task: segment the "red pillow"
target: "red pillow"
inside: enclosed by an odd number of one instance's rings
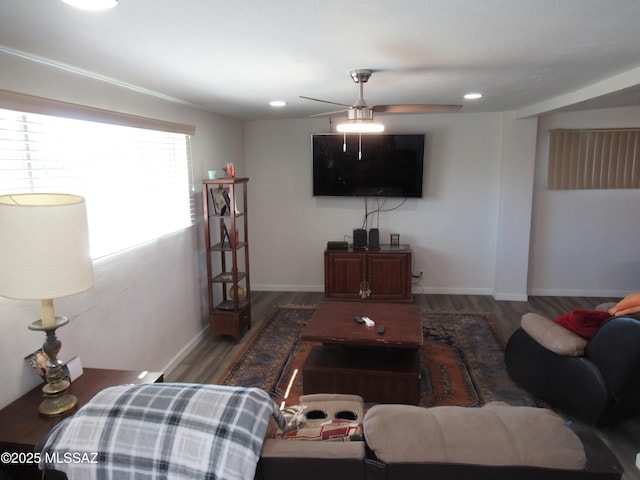
[[[555,319],[555,322],[561,325],[569,330],[586,339],[591,339],[603,322],[610,318],[611,314],[606,311],[599,311],[580,309],[574,309],[574,310],[566,314],[560,316]]]

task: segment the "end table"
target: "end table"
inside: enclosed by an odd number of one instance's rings
[[[36,387],[0,411],[0,452],[14,452],[33,453],[35,447],[59,421],[72,415],[100,391],[108,387],[125,384],[146,384],[163,382],[163,372],[148,372],[85,368],[83,374],[72,382],[69,391],[78,398],[78,406],[66,415],[48,418],[40,415],[38,411],[38,406],[42,398],[42,384]],[[26,479],[41,479],[41,473],[36,464],[1,463],[0,470],[15,478]]]

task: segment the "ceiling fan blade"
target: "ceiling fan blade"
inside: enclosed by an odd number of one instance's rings
[[[426,113],[449,112],[459,111],[462,107],[462,105],[426,104],[399,104],[395,105],[378,105],[371,107],[375,113]]]
[[[349,109],[342,109],[344,110],[340,110],[327,112],[316,114],[310,115],[310,118],[320,117],[327,116],[331,116],[337,114],[344,113],[349,111]]]
[[[300,96],[299,98],[315,101],[325,103],[342,106],[350,108],[353,106],[351,105],[329,101],[320,99],[312,98],[313,97]]]

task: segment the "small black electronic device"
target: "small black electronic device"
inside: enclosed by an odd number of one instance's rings
[[[371,228],[369,231],[368,244],[369,248],[374,248],[376,249],[380,247],[379,238],[379,230],[376,228]]]
[[[361,323],[365,323],[362,317],[360,316],[354,316],[354,320],[358,323],[363,324]]]
[[[367,246],[367,231],[364,229],[353,229],[353,249],[365,249]]]
[[[384,335],[385,331],[385,327],[384,325],[380,325],[377,330],[377,334],[380,335]]]
[[[347,250],[348,248],[348,242],[344,241],[329,241],[327,244],[327,249],[330,250]]]

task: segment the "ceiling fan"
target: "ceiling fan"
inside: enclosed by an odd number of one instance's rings
[[[351,77],[354,82],[359,85],[359,96],[355,103],[351,105],[304,96],[299,97],[304,99],[346,107],[344,109],[313,115],[311,117],[330,116],[339,113],[347,112],[347,123],[339,124],[336,129],[341,132],[356,132],[360,133],[369,132],[380,132],[384,130],[384,126],[373,122],[374,113],[424,113],[453,112],[461,109],[463,105],[429,104],[406,104],[376,105],[369,107],[363,97],[363,86],[369,79],[373,72],[369,69],[356,69],[349,72]]]

